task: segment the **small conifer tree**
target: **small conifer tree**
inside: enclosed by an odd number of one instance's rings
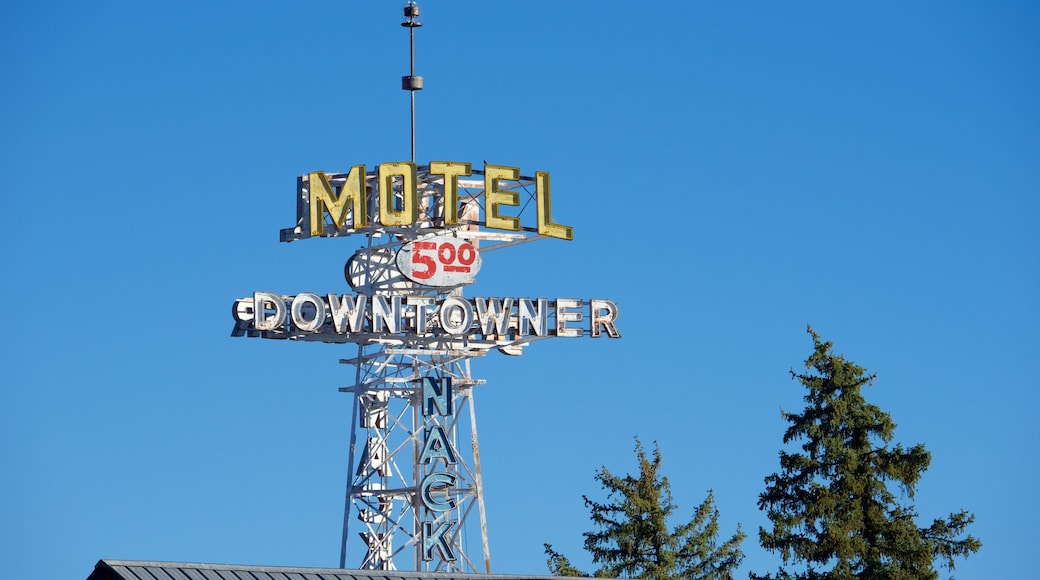
[[[800,441],[800,452],[780,451],[780,472],[765,478],[766,490],[761,493],[758,504],[772,522],[772,529],[760,528],[760,544],[769,551],[779,552],[784,563],[776,573],[751,578],[816,579],[874,578],[915,580],[936,578],[935,561],[952,571],[955,557],[965,557],[979,550],[982,543],[970,535],[961,537],[975,516],[965,511],[953,513],[946,519],[936,519],[930,526],[918,528],[914,507],[899,502],[888,486],[895,483],[911,501],[917,484],[932,458],[922,443],[906,450],[900,444],[890,447],[896,425],[888,414],[865,400],[860,390],[876,377],[839,355],[831,354],[831,342],[823,342],[810,326],[815,349],[806,362],[807,374],[790,373],[809,391],[804,398],[808,406],[800,413],[782,413],[790,424],[783,437],[784,445]]]
[[[639,467],[639,476],[616,476],[604,467],[594,477],[609,494],[605,503],[597,502],[583,496],[596,530],[584,533],[585,548],[600,567],[593,575],[608,578],[642,578],[656,580],[689,579],[729,580],[744,557],[739,545],[745,537],[738,524],[736,533],[721,545],[717,545],[719,513],[711,490],[690,521],[670,529],[669,520],[677,508],[674,503],[668,479],[657,474],[662,459],[656,442],[651,460],[637,438],[636,451]],[[554,551],[551,545],[545,544],[550,572],[557,576],[589,576],[573,566],[565,556]]]

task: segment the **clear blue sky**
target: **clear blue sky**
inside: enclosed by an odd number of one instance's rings
[[[895,417],[897,442],[925,443],[934,456],[915,502],[923,520],[964,508],[974,512],[983,551],[958,565],[957,578],[1013,578],[1035,574],[1037,350],[1040,345],[1040,8],[1032,2],[515,2],[425,0],[416,51],[427,89],[418,95],[418,159],[500,163],[552,174],[554,218],[575,228],[575,241],[542,241],[489,256],[472,294],[616,299],[622,340],[554,340],[535,343],[520,359],[495,355],[474,362],[474,375],[487,380],[477,398],[494,572],[544,574],[543,541],[588,567],[580,545],[589,520],[580,495],[598,492],[592,477],[601,464],[621,473],[634,467],[633,436],[659,441],[677,501],[687,515],[714,488],[725,534],[740,522],[749,535],[742,572],[774,570],[780,559],[757,546],[763,478],[777,469],[783,429],[779,409],[800,409],[802,390],[787,374],[811,353],[807,322],[849,358],[879,374],[867,397]],[[345,292],[341,268],[360,238],[278,243],[278,230],[294,223],[296,175],[408,159],[408,99],[398,79],[408,71],[406,34],[397,1],[211,2],[8,2],[0,6],[0,229],[8,239],[0,253],[4,331],[0,336],[0,560],[10,577],[84,579],[100,557],[329,567],[337,564],[350,423],[346,347],[230,338],[232,301],[255,290]]]

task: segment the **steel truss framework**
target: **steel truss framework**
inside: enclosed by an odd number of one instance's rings
[[[353,395],[352,426],[340,565],[345,568],[349,542],[360,537],[364,552],[360,569],[396,570],[397,562],[414,561],[414,570],[474,573],[491,573],[479,454],[473,388],[485,382],[471,377],[470,358],[484,356],[492,347],[514,356],[536,337],[485,337],[479,340],[434,335],[369,337],[357,344],[357,356],[339,362],[356,367],[355,384],[339,390]],[[405,243],[428,236],[449,233],[481,245],[481,253],[545,238],[527,227],[515,232],[483,231],[478,224],[484,209],[483,181],[478,170],[472,179],[459,180],[460,223],[446,228],[443,222],[443,180],[430,174],[427,166],[418,166],[421,220],[411,227],[385,227],[377,224],[353,231],[350,221],[340,230],[327,223],[325,237],[364,233],[369,241],[347,264],[344,274],[358,293],[439,298],[462,295],[462,285],[444,288],[423,287],[403,277],[395,267],[393,258]],[[534,212],[534,179],[523,177],[507,185],[523,198],[519,213]],[[282,233],[283,240],[301,239],[309,224],[302,222]],[[480,533],[479,544],[471,548],[467,539],[472,517],[477,516]],[[431,393],[450,391],[450,401],[431,402]],[[333,187],[342,187],[343,174],[328,175]],[[433,474],[439,485],[424,487],[424,481]],[[301,200],[307,196],[307,182],[300,180]],[[365,182],[372,182],[377,172],[368,172]],[[431,432],[435,440],[446,445],[430,444]],[[313,339],[304,335],[291,337],[304,340]]]
[[[480,469],[473,387],[485,382],[471,378],[469,361],[471,353],[461,354],[451,351],[431,352],[426,349],[381,348],[373,355],[364,355],[365,347],[359,347],[359,358],[340,362],[359,365],[358,385],[340,390],[354,395],[349,465],[358,467],[349,474],[348,495],[344,515],[342,565],[345,561],[351,526],[360,525],[359,535],[367,550],[360,568],[395,570],[394,558],[414,556],[416,570],[480,572],[490,568]],[[433,502],[455,506],[438,512],[425,508],[421,484],[435,472],[453,483],[449,486],[441,485],[428,491]],[[479,517],[481,557],[471,557],[463,532],[474,509]],[[434,450],[439,457],[424,463],[421,456],[432,431],[439,428],[447,448]],[[431,392],[442,396],[440,405],[434,402]]]

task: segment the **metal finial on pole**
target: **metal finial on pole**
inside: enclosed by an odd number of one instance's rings
[[[415,61],[414,32],[416,27],[421,27],[422,23],[417,20],[420,13],[420,9],[415,1],[409,1],[403,6],[404,20],[401,25],[409,29],[410,53],[410,74],[402,77],[402,89],[410,92],[411,108],[411,162],[415,163],[415,91],[423,89],[423,77],[415,74]]]

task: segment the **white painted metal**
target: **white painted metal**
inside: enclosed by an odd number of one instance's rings
[[[513,355],[534,338],[528,337],[514,341],[478,340],[408,336],[373,340],[357,345],[357,355],[339,362],[356,367],[354,385],[339,389],[354,396],[347,488],[340,565],[345,568],[349,552],[365,552],[358,567],[365,569],[395,570],[402,565],[416,570],[468,573],[492,573],[480,467],[473,388],[485,382],[471,376],[470,358],[484,356],[489,348],[508,348]],[[367,248],[357,251],[346,273],[355,290],[369,294],[424,296],[440,300],[450,296],[461,296],[464,284],[439,288],[420,285],[402,278],[393,268],[392,257],[404,244],[432,236],[452,235],[472,242],[482,254],[494,249],[509,247],[544,238],[535,232],[524,230],[515,232],[485,231],[476,223],[466,223],[464,210],[460,224],[447,228],[439,222],[444,210],[433,203],[423,204],[421,220],[411,227],[371,227],[363,232],[368,238]],[[432,467],[418,463],[427,428],[442,427],[458,460],[454,466],[434,461],[438,472],[443,471],[456,478],[456,484],[440,492],[457,502],[455,508],[438,514],[426,509],[420,496],[420,484]],[[422,381],[427,377],[452,380],[454,395],[451,415],[423,416]],[[423,525],[449,520],[458,522],[448,541],[456,559],[423,559]],[[443,180],[429,174],[427,166],[418,167],[420,199],[442,200]],[[483,205],[483,180],[478,177],[459,181],[459,204]],[[527,196],[523,209],[534,212],[534,180],[524,178],[512,185]],[[467,530],[479,532],[480,542],[472,550],[462,539]],[[343,175],[329,175],[333,186],[342,181]],[[347,550],[352,543],[360,541],[361,550]],[[306,336],[291,337],[306,341]]]

